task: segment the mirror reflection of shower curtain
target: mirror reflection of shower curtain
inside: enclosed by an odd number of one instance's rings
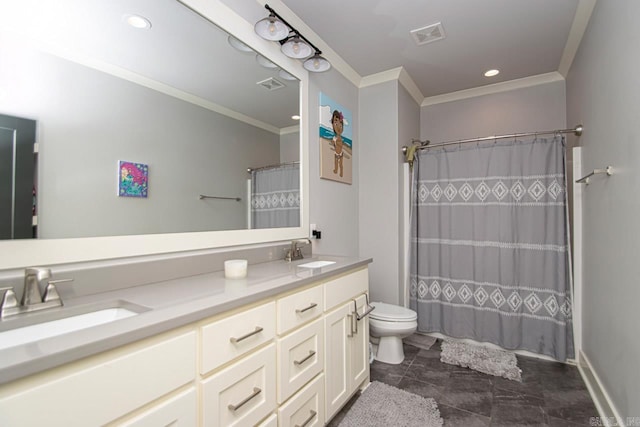
[[[253,229],[266,228],[289,227],[300,227],[300,171],[299,164],[289,164],[275,167],[255,170],[251,172],[251,223]]]
[[[506,141],[487,144],[471,144],[426,150],[418,155],[414,164],[414,183],[411,246],[410,307],[418,312],[418,330],[422,332],[439,332],[451,337],[470,338],[480,342],[490,342],[507,349],[520,349],[547,355],[562,361],[574,356],[572,322],[571,285],[566,207],[566,180],[564,160],[564,138],[558,136],[552,139],[539,138],[525,141]]]

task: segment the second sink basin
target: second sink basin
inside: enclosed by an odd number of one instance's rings
[[[334,264],[335,264],[335,261],[331,261],[319,260],[321,261],[316,261],[310,262],[303,264],[298,265],[298,267],[309,268],[313,269],[314,268],[319,268]]]
[[[39,313],[30,318],[3,320],[0,325],[4,330],[0,332],[0,350],[80,330],[134,316],[149,309],[125,302],[117,302],[108,307],[72,307],[66,312],[64,307],[47,312]],[[34,319],[39,323],[33,323]]]

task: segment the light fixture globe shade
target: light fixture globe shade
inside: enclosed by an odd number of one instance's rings
[[[264,39],[274,41],[278,41],[282,40],[288,36],[289,32],[289,28],[279,19],[273,15],[272,15],[259,21],[255,24],[254,29],[257,34]]]
[[[317,54],[312,57],[306,60],[303,64],[304,68],[312,72],[323,72],[328,70],[331,68],[331,64],[324,58],[318,54]]]
[[[258,64],[266,68],[273,69],[278,68],[278,66],[268,59],[263,56],[259,54],[256,55],[256,60]]]
[[[297,59],[301,59],[309,57],[313,51],[311,47],[304,41],[298,37],[289,38],[282,46],[281,50],[285,55],[291,58]]]
[[[229,35],[228,38],[228,42],[232,47],[241,52],[249,53],[253,52],[253,49],[233,36]]]

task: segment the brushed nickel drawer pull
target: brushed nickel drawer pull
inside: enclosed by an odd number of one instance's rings
[[[251,400],[259,394],[260,394],[262,390],[258,387],[254,387],[253,389],[253,393],[249,396],[242,400],[242,401],[235,405],[231,404],[228,405],[228,409],[235,412],[236,411]]]
[[[296,424],[295,427],[305,427],[314,419],[317,414],[317,412],[313,410],[310,411],[310,416],[301,424],[300,425]]]
[[[262,327],[257,326],[254,331],[251,332],[245,335],[238,338],[234,337],[230,338],[230,342],[234,343],[234,344],[242,341],[246,339],[263,331]]]
[[[301,365],[311,358],[316,354],[316,352],[312,350],[310,350],[308,355],[301,360],[299,361],[294,361],[294,364],[297,366]]]
[[[299,314],[303,313],[307,311],[316,307],[317,307],[317,303],[311,303],[308,307],[301,309],[296,309],[296,313]]]

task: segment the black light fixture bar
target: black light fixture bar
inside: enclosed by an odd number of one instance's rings
[[[319,49],[305,37],[296,29],[283,18],[272,8],[267,4],[265,4],[265,8],[271,13],[283,22],[290,30],[292,32],[306,42],[310,46],[314,49],[316,55],[321,55],[322,51]],[[288,37],[280,41],[281,44],[283,44],[287,41]]]

